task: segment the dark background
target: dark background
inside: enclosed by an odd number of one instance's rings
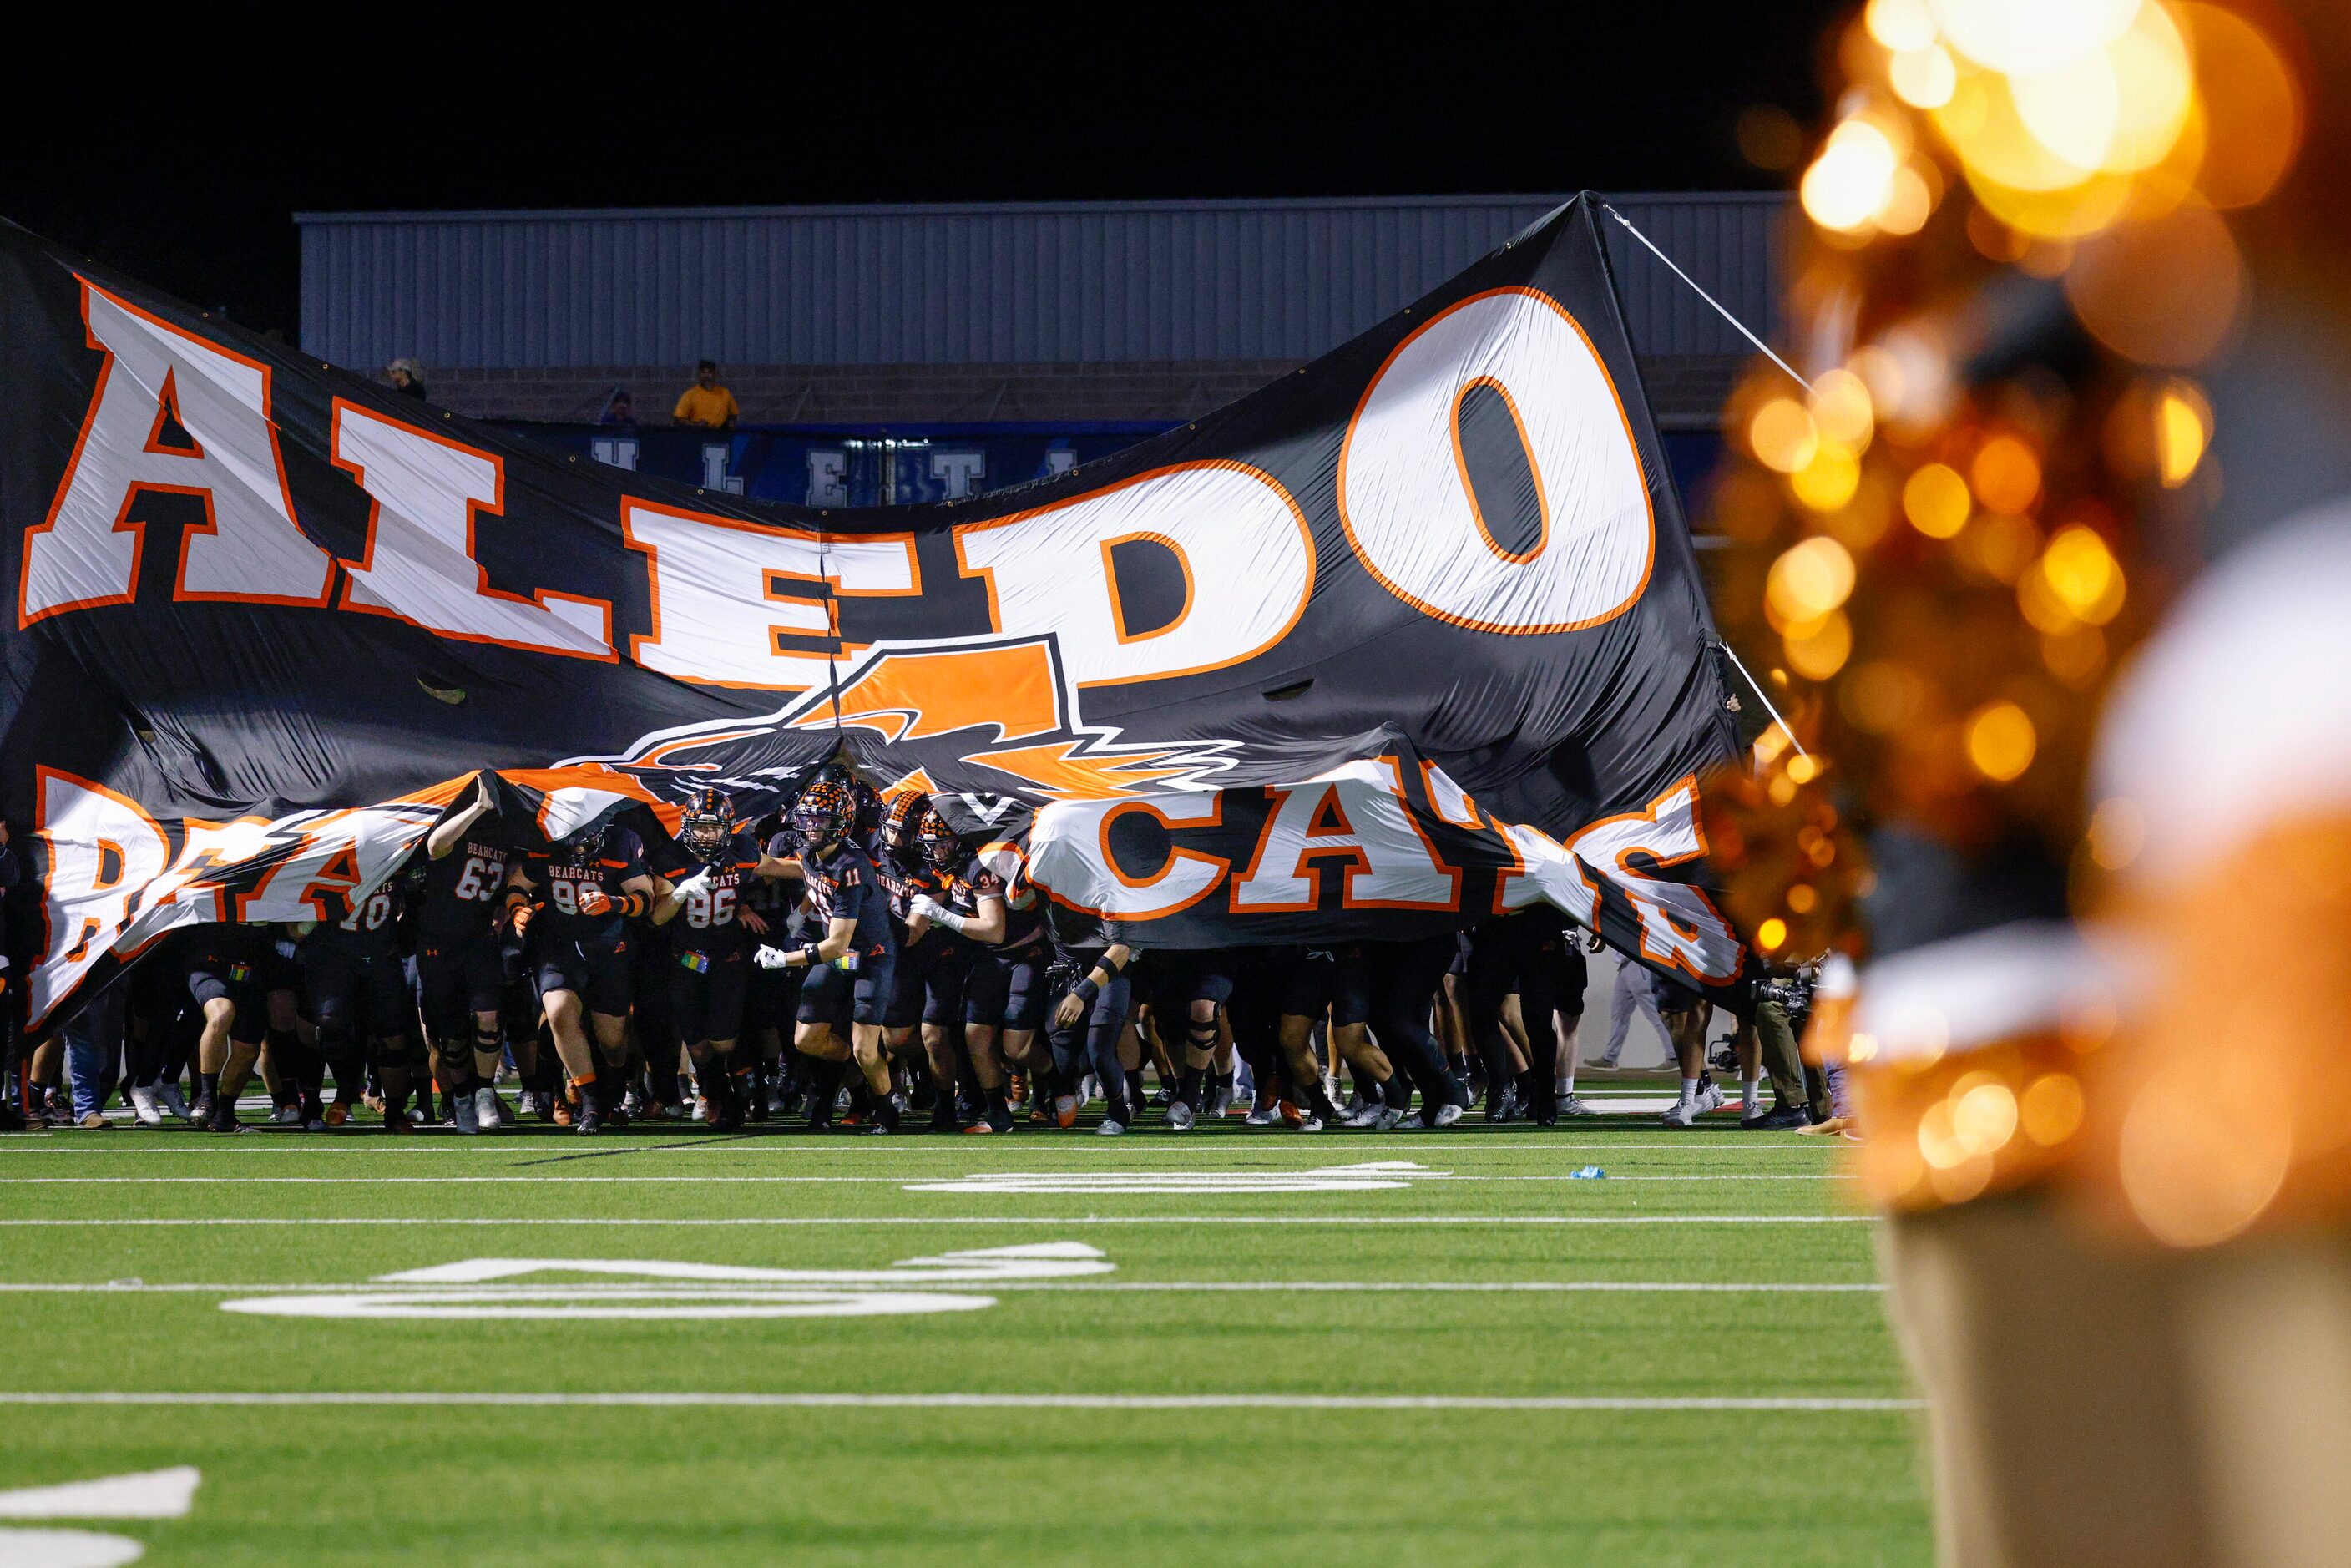
[[[1104,8],[1063,16],[999,12],[988,23],[927,24],[918,12],[875,12],[873,21],[766,22],[730,7],[550,11],[542,28],[485,11],[390,8],[351,14],[395,37],[354,36],[319,17],[250,12],[266,37],[192,36],[84,19],[46,49],[26,37],[0,95],[0,214],[184,298],[293,338],[298,326],[296,211],[1442,193],[1761,188],[1785,181],[1743,158],[1735,131],[1741,110],[1772,104],[1807,123],[1820,116],[1819,42],[1844,0],[1779,0],[1738,6],[1649,0],[1604,6],[1584,0],[1527,17],[1434,6],[1405,24],[1392,7],[1317,8],[1293,25],[1207,8]]]

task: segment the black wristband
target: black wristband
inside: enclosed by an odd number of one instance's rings
[[[1090,976],[1079,980],[1072,989],[1071,994],[1080,998],[1089,1009],[1093,1005],[1099,994],[1099,988]]]

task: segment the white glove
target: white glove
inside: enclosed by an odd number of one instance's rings
[[[672,891],[673,896],[683,902],[707,893],[716,875],[713,868],[705,866],[698,873],[674,884]]]
[[[788,967],[789,955],[787,951],[762,943],[756,950],[754,956],[755,963],[763,969],[780,969]]]
[[[927,894],[918,894],[910,905],[913,914],[921,915],[931,923],[959,933],[965,929],[966,917],[946,907]]]

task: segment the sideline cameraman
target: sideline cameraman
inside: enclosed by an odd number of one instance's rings
[[[1817,1120],[1811,1103],[1798,1041],[1810,1011],[1816,962],[1767,974],[1754,982],[1752,1019],[1740,1032],[1741,1078],[1751,1084],[1758,1075],[1758,1065],[1771,1078],[1775,1103],[1770,1112],[1761,1110],[1758,1095],[1750,1093],[1740,1124],[1743,1130],[1797,1131]]]

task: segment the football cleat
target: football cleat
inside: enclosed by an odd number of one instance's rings
[[[1720,1108],[1725,1102],[1720,1091],[1708,1082],[1700,1086],[1694,1099],[1678,1103],[1662,1114],[1661,1123],[1667,1126],[1687,1129],[1693,1126],[1699,1115]]]
[[[1127,1130],[1126,1125],[1113,1115],[1107,1115],[1095,1130],[1098,1135],[1123,1135]]]
[[[486,1132],[514,1124],[514,1117],[493,1086],[485,1084],[476,1088],[473,1094],[476,1121]]]
[[[1556,1097],[1555,1113],[1558,1117],[1593,1117],[1604,1113],[1600,1109],[1571,1092]]]
[[[126,1092],[133,1108],[137,1126],[154,1127],[162,1125],[163,1117],[155,1091],[144,1086],[132,1086]]]
[[[1275,1102],[1269,1099],[1257,1102],[1244,1118],[1244,1125],[1254,1128],[1270,1127],[1282,1120],[1280,1110]]]
[[[482,1132],[476,1103],[472,1093],[460,1092],[445,1097],[452,1110],[454,1129],[461,1135],[475,1135]]]
[[[1457,1102],[1449,1102],[1438,1107],[1431,1125],[1439,1129],[1451,1127],[1461,1121],[1467,1109]]]
[[[1195,1114],[1189,1103],[1180,1098],[1169,1101],[1166,1110],[1166,1123],[1171,1130],[1188,1130],[1195,1125]]]
[[[183,1121],[192,1122],[195,1119],[178,1082],[174,1080],[159,1085],[154,1092],[155,1096],[166,1111]]]

